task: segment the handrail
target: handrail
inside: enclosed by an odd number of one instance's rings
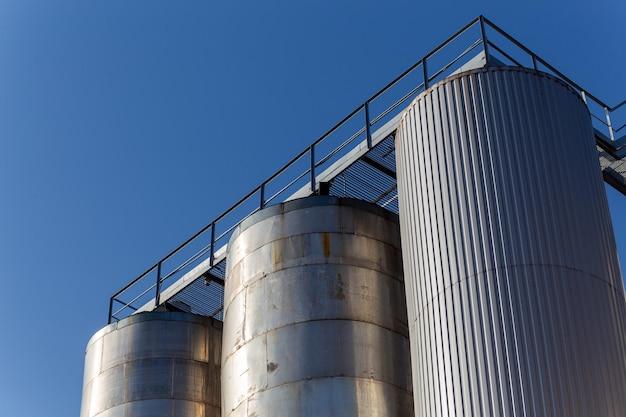
[[[259,199],[251,213],[257,211],[310,176],[309,187],[311,193],[316,193],[316,169],[338,157],[353,141],[365,134],[365,142],[371,147],[371,127],[388,117],[405,102],[430,86],[430,82],[436,80],[478,46],[482,46],[482,50],[488,61],[492,50],[516,65],[521,66],[519,62],[503,49],[490,40],[487,32],[493,30],[531,58],[534,69],[540,64],[580,93],[584,99],[593,101],[605,111],[602,117],[592,113],[593,118],[609,130],[609,138],[614,139],[614,134],[626,127],[626,123],[616,129],[611,124],[610,113],[626,104],[625,100],[612,107],[608,106],[553,67],[540,57],[485,17],[481,15],[472,20],[443,42],[429,52],[360,105],[299,153],[277,171],[268,177],[239,200],[201,229],[113,295],[109,303],[109,324],[120,313],[127,308],[133,311],[137,310],[132,304],[140,300],[156,288],[155,305],[159,305],[162,286],[164,282],[182,272],[208,253],[209,268],[214,268],[216,244],[229,236],[243,218],[237,217],[232,223],[227,223],[224,232],[216,233],[217,225],[245,205],[251,204],[253,196],[258,195]],[[461,54],[455,56],[446,64],[430,73],[427,62],[478,25],[479,40],[470,41]],[[371,105],[421,67],[422,82],[410,87],[406,93],[372,117]],[[349,123],[357,120],[360,126],[347,139],[343,139],[326,154],[316,159],[316,147]],[[164,264],[182,251],[210,230],[210,241],[163,276],[161,272]],[[306,162],[307,154],[309,158],[308,167],[291,177],[267,199],[265,195],[267,187],[297,164]],[[128,302],[121,301],[119,297],[152,274],[157,273],[155,281]],[[113,311],[114,303],[122,304],[121,308]],[[242,217],[249,217],[250,212]]]

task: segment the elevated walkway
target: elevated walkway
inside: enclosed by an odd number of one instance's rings
[[[227,242],[236,225],[248,216],[267,205],[319,193],[364,199],[398,213],[394,140],[395,130],[402,110],[418,95],[434,83],[456,72],[486,66],[488,56],[491,65],[496,62],[508,65],[525,66],[549,73],[563,80],[578,92],[587,103],[592,116],[600,168],[607,183],[626,196],[626,136],[616,140],[626,125],[614,129],[618,113],[626,101],[612,107],[604,104],[484,17],[479,16],[417,62],[310,145],[287,164],[198,232],[111,297],[108,318],[109,323],[139,311],[158,309],[187,311],[221,319]]]

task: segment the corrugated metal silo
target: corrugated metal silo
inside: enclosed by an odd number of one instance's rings
[[[220,417],[220,368],[222,323],[211,318],[178,312],[150,312],[136,314],[105,327],[95,334],[88,343],[86,354],[81,417],[188,417],[193,416]]]
[[[446,79],[421,94],[403,114],[396,138],[400,216],[411,341],[416,416],[626,416],[626,362],[624,290],[588,111],[581,97],[561,81],[544,73],[521,68],[500,67],[469,71]]]
[[[266,208],[247,219],[236,230],[230,240],[226,282],[222,373],[223,417],[256,416],[260,417],[377,416],[412,416],[412,403],[408,335],[397,216],[375,205],[358,200],[319,196],[289,202]]]

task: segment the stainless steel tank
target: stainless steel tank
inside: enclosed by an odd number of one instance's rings
[[[412,416],[412,402],[407,321],[397,216],[375,205],[358,200],[319,196],[292,201],[264,209],[244,221],[235,231],[229,243],[226,285],[222,366],[222,417],[256,416],[262,417],[377,416]]]
[[[416,416],[626,416],[626,335],[624,291],[608,209],[594,144],[589,112],[580,96],[561,81],[545,73],[521,68],[500,67],[469,71],[446,79],[421,94],[403,114],[396,137],[399,205],[410,331]]]
[[[130,316],[118,322],[109,325],[97,332],[88,343],[86,353],[81,417],[220,417],[220,368],[222,323],[211,318],[178,312],[148,312]]]

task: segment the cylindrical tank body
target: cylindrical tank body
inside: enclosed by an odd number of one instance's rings
[[[226,274],[222,378],[222,417],[255,417],[412,416],[410,359],[398,223],[396,215],[365,201],[319,196],[292,201],[264,209],[242,222],[230,239]]]
[[[544,73],[521,68],[499,67],[471,71],[447,78],[421,94],[403,114],[396,138],[399,206],[411,343],[416,416],[626,416],[625,310],[624,291],[605,194],[596,156],[589,113],[579,95],[561,81]]]
[[[90,340],[87,346],[86,354],[81,417],[220,417],[220,368],[222,323],[211,318],[179,312],[147,312],[130,316],[118,322],[109,325],[97,332]]]

